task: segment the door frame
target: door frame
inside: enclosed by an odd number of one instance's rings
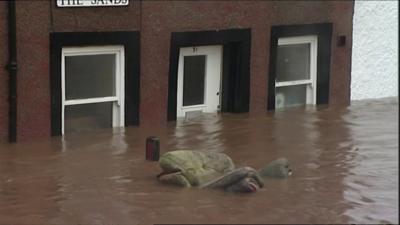
[[[250,59],[251,37],[251,29],[230,29],[226,30],[203,31],[181,32],[173,32],[171,35],[170,60],[168,90],[167,121],[176,121],[177,99],[177,76],[179,57],[179,51],[180,47],[219,45],[223,46],[222,78],[221,82],[222,86],[221,93],[221,112],[232,112],[237,113],[249,111],[250,81]]]
[[[177,107],[177,118],[179,114],[183,114],[189,111],[201,110],[206,113],[215,111],[214,110],[215,107],[216,109],[215,113],[219,111],[220,99],[219,93],[221,89],[222,62],[222,51],[223,47],[220,45],[214,45],[210,46],[195,46],[180,48],[180,52],[178,70]],[[202,56],[205,55],[205,73],[204,96],[204,100],[203,104],[186,106],[183,106],[183,96],[184,74],[184,56]],[[217,89],[215,95],[218,96],[218,101],[214,103],[212,97],[214,96],[211,92],[210,88]],[[218,77],[215,78],[218,80],[210,80],[210,75],[211,73],[215,75],[215,72],[218,73]],[[209,85],[215,85],[213,81],[217,81],[218,87],[213,87]],[[218,69],[219,71],[210,71],[214,69]],[[215,65],[216,62],[220,65]],[[185,117],[182,115],[179,117]]]
[[[50,89],[51,113],[51,136],[61,135],[62,127],[62,120],[61,115],[62,109],[61,72],[62,48],[67,47],[82,47],[119,45],[124,47],[124,53],[125,67],[123,68],[125,76],[124,83],[124,101],[124,118],[125,122],[124,126],[139,125],[140,84],[140,36],[138,31],[120,31],[116,32],[54,32],[50,33]]]
[[[61,73],[62,108],[61,123],[62,123],[61,130],[61,134],[64,135],[65,131],[65,107],[71,105],[75,105],[97,103],[113,102],[112,119],[112,127],[122,127],[125,125],[124,118],[124,106],[125,98],[124,100],[125,84],[124,85],[125,77],[125,72],[123,68],[125,68],[125,61],[124,46],[93,46],[91,47],[66,47],[62,48]],[[65,85],[65,57],[72,56],[102,55],[103,54],[111,54],[115,55],[115,96],[102,97],[98,97],[82,99],[66,100]]]

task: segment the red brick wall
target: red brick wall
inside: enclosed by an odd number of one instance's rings
[[[265,112],[267,103],[270,33],[271,25],[319,23],[329,22],[333,23],[333,35],[331,64],[330,101],[332,106],[349,104],[351,41],[353,2],[343,1],[306,1],[302,2],[274,1],[131,1],[129,7],[71,8],[57,8],[54,1],[17,1],[18,63],[18,140],[25,140],[50,137],[49,44],[49,32],[108,31],[133,31],[140,30],[141,40],[141,88],[140,121],[141,125],[166,124],[169,63],[169,53],[171,32],[243,28],[251,28],[252,35],[250,79],[250,114]],[[5,98],[6,72],[0,68],[0,141],[5,137],[7,129],[6,123],[7,109]],[[336,38],[338,34],[347,36],[347,45],[343,47],[336,47]],[[0,28],[5,25],[5,3],[0,1]],[[0,29],[0,46],[6,46],[4,29]],[[0,65],[6,61],[4,52],[6,48],[0,48]]]
[[[130,0],[130,4],[125,7],[98,7],[66,8],[60,8],[56,7],[55,0],[52,0],[52,18],[51,29],[56,32],[80,32],[103,31],[135,31],[139,30],[140,22],[140,2],[136,0]],[[42,4],[43,6],[50,3]]]
[[[330,84],[330,106],[337,107],[342,107],[350,104],[351,65],[352,47],[352,16],[354,11],[353,8],[353,2],[348,2],[345,1],[341,2],[331,2],[332,6],[331,13],[331,20],[335,22],[333,28],[331,67]],[[342,47],[337,47],[337,37],[340,35],[346,35],[346,45]]]
[[[7,2],[3,1],[0,1],[0,143],[7,141],[8,131],[8,72],[4,69],[8,61],[8,46],[7,29],[8,31],[7,22]]]
[[[353,2],[307,1],[302,2],[274,1],[178,1],[149,1],[143,2],[142,13],[142,27],[141,34],[142,38],[141,71],[141,111],[140,118],[142,124],[153,123],[165,123],[166,119],[170,36],[170,32],[240,28],[251,28],[252,34],[250,81],[250,113],[265,112],[267,101],[267,74],[269,67],[270,25],[319,23],[330,22],[334,24],[332,51],[332,62],[336,64],[331,65],[331,104],[345,105],[349,103],[350,70],[351,42],[346,47],[337,49],[335,39],[338,33],[346,35],[349,41],[351,39]]]
[[[49,26],[50,16],[48,2],[40,1],[16,1],[17,29],[17,46],[18,76],[17,93],[18,97],[17,102],[17,141],[23,141],[41,138],[50,136],[50,116],[49,61]]]
[[[242,1],[223,1],[219,2],[213,1],[175,1],[152,1],[143,3],[142,14],[142,28],[141,33],[142,37],[141,84],[141,109],[140,118],[142,124],[153,123],[166,123],[168,81],[169,55],[170,40],[171,32],[239,28],[252,28],[251,64],[251,86],[250,105],[251,111],[261,111],[266,109],[266,72],[268,67],[267,63],[269,32],[270,11],[271,3],[259,1],[254,2]]]

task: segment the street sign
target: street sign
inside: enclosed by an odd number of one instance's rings
[[[129,0],[56,0],[57,4],[57,7],[96,7],[115,6],[113,7],[120,6],[125,6],[129,5]]]

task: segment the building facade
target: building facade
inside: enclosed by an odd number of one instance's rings
[[[38,139],[67,133],[78,125],[115,127],[122,126],[163,125],[194,112],[227,112],[256,114],[279,108],[308,104],[328,104],[332,106],[344,106],[350,103],[350,90],[353,1],[124,1],[92,1],[98,4],[127,4],[119,6],[60,7],[61,0],[46,1],[17,1],[11,4],[15,4],[16,52],[16,95],[14,112],[10,98],[12,69],[10,55],[11,49],[10,2],[0,1],[0,68],[9,68],[0,70],[0,140],[5,142],[13,136],[19,141]],[[82,3],[78,0],[64,0],[69,2]]]

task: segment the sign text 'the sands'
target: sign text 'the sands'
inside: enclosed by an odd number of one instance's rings
[[[57,2],[57,6],[60,7],[87,7],[106,6],[126,6],[129,4],[129,0],[56,0]]]

